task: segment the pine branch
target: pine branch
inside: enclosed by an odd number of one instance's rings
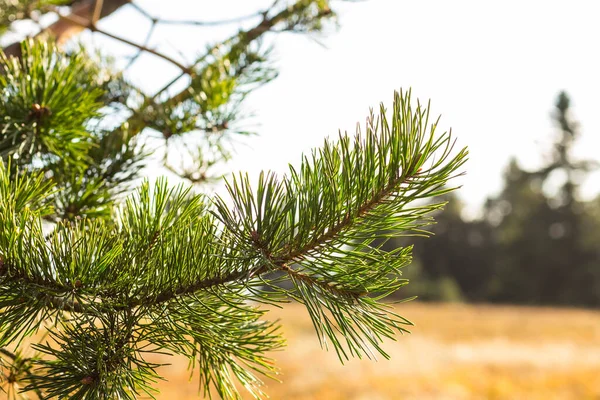
[[[254,27],[246,31],[242,31],[207,51],[205,56],[201,57],[189,68],[192,69],[204,61],[207,56],[211,54],[212,50],[220,47],[229,45],[241,48],[246,48],[265,34],[271,31],[276,25],[285,21],[291,17],[308,9],[313,3],[313,1],[299,0],[292,6],[286,8],[271,17],[268,17],[268,10],[262,13],[263,19]],[[170,98],[167,103],[180,103],[190,97],[190,86]],[[166,91],[174,84],[183,77],[186,73],[181,73],[162,88],[150,99],[153,100]],[[331,15],[331,10],[327,8],[319,12],[314,17],[315,20]]]
[[[13,183],[2,166],[0,170],[0,193],[14,193],[14,197],[0,196],[0,215],[15,215],[12,225],[0,226],[0,325],[4,330],[1,344],[13,343],[38,330],[42,321],[50,317],[77,325],[58,338],[59,348],[45,344],[38,349],[59,359],[39,366],[48,373],[36,377],[30,386],[55,394],[105,392],[127,396],[154,378],[154,368],[138,357],[141,341],[198,359],[205,389],[214,386],[222,397],[236,398],[234,375],[259,399],[258,379],[238,363],[268,377],[273,367],[262,353],[280,346],[274,327],[258,322],[261,313],[243,303],[249,299],[268,303],[284,301],[283,294],[305,304],[323,346],[332,345],[342,360],[354,356],[375,357],[375,352],[388,357],[380,344],[411,323],[390,311],[380,300],[407,283],[399,271],[410,262],[410,248],[386,253],[371,243],[398,234],[427,234],[420,228],[432,222],[427,215],[442,204],[412,205],[416,201],[448,192],[447,185],[467,158],[465,149],[454,154],[450,134],[434,135],[437,122],[429,126],[427,109],[411,109],[410,93],[396,95],[390,117],[382,106],[377,120],[372,113],[364,134],[340,135],[339,143],[328,142],[280,180],[273,174],[261,174],[255,190],[245,176],[235,177],[227,183],[230,199],[214,198],[211,206],[203,196],[193,196],[183,188],[169,189],[163,181],[151,191],[147,183],[115,213],[115,223],[82,221],[58,224],[50,239],[45,238],[36,204],[51,189],[27,178]],[[272,284],[271,273],[280,271],[295,287],[269,296],[263,286]],[[114,355],[92,363],[114,339],[111,333],[125,330],[132,333],[120,339]],[[119,351],[137,365],[126,385],[119,377],[125,371]],[[87,362],[79,356],[84,343],[91,358]],[[66,376],[65,380],[53,380],[51,376]]]
[[[45,158],[60,157],[71,162],[73,166],[81,166],[86,157],[86,153],[93,145],[90,140],[91,135],[86,126],[88,121],[98,116],[98,112],[102,105],[98,100],[102,93],[94,79],[88,60],[81,54],[69,57],[64,54],[56,54],[54,45],[25,42],[23,46],[24,59],[20,60],[13,57],[8,57],[0,51],[0,104],[4,116],[0,124],[0,157],[15,156],[13,161],[25,165],[29,164],[37,153]]]
[[[123,203],[113,206],[114,189],[134,174],[137,163],[131,139],[146,127],[160,131],[165,139],[194,130],[217,133],[232,129],[230,122],[239,118],[239,105],[250,91],[273,78],[276,72],[267,65],[268,54],[254,45],[266,32],[319,32],[323,18],[333,16],[327,0],[299,0],[280,10],[277,2],[257,16],[261,22],[211,49],[188,69],[180,63],[182,74],[191,77],[188,89],[173,96],[165,96],[172,83],[150,98],[119,80],[107,82],[107,76],[80,55],[64,55],[51,46],[26,44],[23,60],[3,57],[0,89],[6,109],[0,132],[0,346],[17,344],[43,327],[44,321],[52,320],[51,339],[35,346],[45,357],[34,361],[25,391],[43,391],[47,397],[76,398],[134,398],[144,393],[151,396],[158,365],[146,362],[143,353],[183,354],[198,368],[205,396],[213,389],[223,398],[240,399],[236,386],[240,383],[256,398],[262,398],[260,375],[272,378],[277,370],[266,354],[283,346],[277,324],[261,320],[265,313],[256,303],[278,304],[293,299],[305,305],[323,347],[332,346],[342,361],[351,357],[388,357],[381,342],[405,331],[411,323],[391,310],[382,300],[406,284],[401,270],[411,262],[411,247],[385,252],[380,243],[395,235],[428,235],[429,214],[444,205],[422,201],[454,190],[446,186],[466,161],[466,149],[456,151],[450,134],[437,135],[426,108],[411,106],[410,93],[396,93],[391,111],[382,106],[376,118],[372,111],[364,130],[352,137],[340,134],[338,142],[327,141],[283,176],[263,172],[253,185],[247,175],[234,176],[226,182],[228,196],[202,197],[182,187],[169,188],[164,180],[152,186],[146,182]],[[116,38],[137,48],[139,53],[153,51],[96,28],[95,22],[115,1],[95,0],[88,17],[64,16],[67,22]],[[108,102],[118,116],[117,128],[101,128],[112,112],[97,108]],[[199,173],[213,161],[198,157]],[[50,234],[42,223],[48,220],[56,221]]]
[[[238,231],[241,221],[236,222],[227,209],[224,200],[217,199],[218,214],[225,225],[238,240],[242,240],[239,247],[246,247],[248,240],[254,251],[259,251],[263,262],[248,269],[236,270],[220,275],[198,280],[182,286],[172,287],[159,293],[153,293],[143,297],[132,297],[125,305],[114,305],[109,301],[104,308],[103,303],[94,306],[93,313],[103,309],[116,311],[130,309],[141,306],[152,306],[203,290],[221,287],[244,278],[254,278],[277,269],[290,273],[289,263],[300,262],[328,250],[329,246],[336,246],[346,231],[369,220],[370,214],[376,212],[379,206],[389,207],[389,203],[399,199],[394,197],[406,192],[402,185],[413,185],[415,180],[427,178],[431,171],[425,172],[419,170],[428,157],[422,151],[431,151],[431,141],[419,152],[415,152],[411,159],[406,160],[402,173],[395,175],[376,192],[371,194],[361,202],[353,205],[351,209],[342,210],[338,217],[330,216],[326,219],[336,221],[296,247],[286,244],[287,251],[273,251],[272,244],[267,241],[262,243],[262,234],[246,226],[242,232]],[[65,311],[86,312],[85,306],[77,302],[64,301],[56,298],[47,299],[49,306]],[[72,288],[64,286],[52,286],[50,282],[42,280],[26,281],[27,277],[18,276],[22,282],[64,292]],[[229,188],[233,201],[238,202],[246,196],[253,196],[243,192],[248,189],[238,188],[235,180]],[[296,188],[285,196],[294,201],[302,194],[293,191],[302,190],[304,184],[296,176]],[[464,162],[464,156],[461,152],[451,164],[453,171]],[[264,187],[271,186],[269,190],[278,191],[273,176],[267,182],[263,182]],[[274,203],[272,210],[284,211],[279,219],[285,218],[285,211],[289,206],[283,207]],[[341,150],[347,154],[348,162],[359,156],[356,152],[351,156],[349,147]],[[403,200],[400,196],[401,204],[405,204],[409,201],[413,201],[418,197],[409,197]],[[436,187],[441,185],[450,177],[446,175]],[[297,227],[285,229],[292,233]],[[341,137],[341,143],[347,142],[347,138]],[[237,209],[241,212],[243,207],[238,203]],[[152,233],[152,242],[156,241],[156,235]],[[423,211],[429,211],[432,206],[427,206]],[[424,195],[429,196],[434,194],[427,191]],[[368,136],[367,140],[374,140],[373,136]],[[403,99],[397,98],[395,102],[399,103]],[[397,117],[412,118],[409,115]],[[361,139],[357,137],[356,142],[360,143]],[[389,147],[390,143],[381,143]],[[302,168],[308,168],[305,162]],[[397,114],[403,112],[396,109]],[[352,168],[360,167],[354,164]]]
[[[180,77],[187,75],[192,77],[190,87],[172,98],[158,103],[157,97],[171,86],[178,78],[174,80],[153,96],[145,99],[143,104],[135,109],[132,116],[123,125],[128,126],[129,137],[132,138],[148,126],[162,131],[167,140],[174,134],[180,134],[192,130],[221,133],[232,128],[231,122],[239,116],[238,105],[249,91],[271,80],[275,75],[272,70],[259,70],[264,61],[259,53],[249,50],[251,44],[278,25],[285,25],[291,28],[298,26],[314,26],[317,30],[322,18],[334,15],[325,2],[310,0],[300,0],[271,16],[269,14],[277,8],[277,2],[267,9],[253,15],[257,17],[262,16],[261,22],[251,29],[242,31],[210,50],[190,67],[185,66],[172,58],[145,45],[141,45],[100,29],[94,23],[94,14],[101,10],[101,16],[121,6],[115,4],[115,0],[96,2],[89,0],[89,7],[84,12],[77,1],[73,7],[70,14],[61,16],[61,20],[83,28],[87,28],[121,41],[138,49],[138,53],[149,52],[177,66],[182,72]],[[221,76],[225,81],[233,84],[228,95],[229,102],[216,109],[211,109],[212,105],[203,99],[206,89],[201,83],[205,77],[203,74],[209,73],[219,67],[223,60],[234,66],[240,64],[239,68],[234,68],[230,76]],[[67,206],[73,209],[64,215],[71,215],[81,209],[73,204]],[[216,58],[214,52],[217,48],[224,53]],[[244,83],[246,73],[254,82]],[[151,18],[153,28],[159,19]],[[222,86],[211,89],[211,91],[223,90]],[[127,97],[120,100],[127,105]]]

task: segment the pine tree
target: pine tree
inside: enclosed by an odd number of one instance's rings
[[[333,348],[341,360],[384,353],[382,341],[406,330],[410,322],[396,314],[384,298],[406,284],[400,272],[411,261],[411,246],[386,252],[381,248],[386,239],[398,235],[426,235],[425,227],[433,221],[429,214],[443,206],[443,202],[422,201],[449,192],[448,181],[457,175],[467,156],[466,149],[453,151],[454,141],[449,133],[436,134],[437,121],[430,122],[428,108],[412,102],[410,92],[396,92],[390,111],[381,106],[354,135],[340,134],[338,141],[327,141],[282,176],[266,171],[253,183],[244,173],[226,179],[227,194],[210,196],[184,185],[169,186],[165,180],[131,189],[131,181],[139,176],[147,154],[140,133],[150,128],[161,133],[166,144],[177,142],[190,151],[193,168],[175,170],[195,185],[211,177],[210,166],[228,157],[223,141],[230,135],[246,133],[236,126],[246,94],[276,77],[268,52],[257,43],[262,34],[275,31],[318,32],[334,14],[327,0],[305,0],[275,5],[252,16],[257,24],[212,47],[192,65],[186,65],[144,45],[127,43],[177,66],[190,86],[175,94],[171,84],[151,95],[134,86],[107,59],[76,47],[66,51],[47,36],[54,32],[60,41],[69,24],[128,42],[97,27],[98,19],[128,2],[108,1],[7,1],[0,14],[3,28],[20,18],[38,19],[46,13],[57,13],[59,20],[41,30],[47,33],[0,54],[0,363],[5,391],[47,398],[133,398],[154,393],[153,385],[160,377],[158,366],[145,360],[148,353],[184,354],[198,370],[205,395],[239,399],[239,383],[256,398],[263,398],[260,376],[273,377],[277,370],[267,353],[283,346],[277,323],[268,321],[263,304],[280,305],[292,300],[305,304],[322,346]],[[24,340],[34,335],[40,341],[27,350]],[[162,22],[135,5],[156,24]]]
[[[594,235],[584,233],[587,225],[593,218],[579,195],[579,180],[598,167],[593,160],[576,160],[573,149],[579,134],[578,124],[573,120],[570,97],[562,91],[557,97],[552,115],[557,129],[547,162],[539,169],[532,171],[523,170],[515,159],[511,161],[506,171],[504,188],[498,196],[489,200],[485,210],[486,218],[495,225],[497,256],[491,261],[496,281],[490,296],[495,301],[550,305],[555,304],[575,306],[596,306],[600,300],[598,293],[598,252],[587,243]]]

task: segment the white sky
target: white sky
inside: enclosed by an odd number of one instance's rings
[[[248,98],[247,105],[256,115],[258,137],[252,137],[237,146],[237,154],[230,166],[232,170],[244,170],[254,174],[263,169],[285,170],[288,162],[297,164],[301,154],[322,143],[324,137],[337,135],[338,129],[353,132],[358,121],[363,122],[370,108],[382,102],[391,107],[393,90],[412,87],[413,95],[425,102],[431,98],[433,115],[442,114],[441,130],[451,127],[460,146],[469,146],[470,156],[460,195],[473,212],[487,197],[500,189],[502,172],[510,156],[516,156],[525,167],[537,167],[548,152],[555,131],[549,116],[558,92],[565,89],[571,97],[575,119],[581,123],[581,135],[576,155],[600,160],[600,41],[600,3],[592,1],[437,1],[370,0],[356,3],[332,3],[339,12],[340,30],[330,32],[323,40],[327,50],[302,35],[286,34],[274,36],[276,63],[281,73],[277,79]],[[215,0],[210,1],[174,0],[139,0],[138,4],[160,17],[206,20],[243,15],[268,5],[271,1]],[[207,44],[229,35],[235,27],[201,28],[158,26],[152,45],[180,59],[192,60]],[[160,87],[177,72],[167,64],[144,55],[133,67],[130,77],[148,89]],[[101,27],[142,43],[149,24],[131,8],[127,7],[102,23]],[[600,174],[594,174],[585,182],[584,197],[589,198],[600,190]],[[125,49],[117,43],[96,35],[94,39],[98,45],[118,53]]]

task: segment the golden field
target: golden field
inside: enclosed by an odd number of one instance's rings
[[[341,366],[334,351],[321,350],[309,319],[304,309],[298,305],[288,305],[282,310],[274,310],[269,313],[271,318],[280,318],[288,344],[286,350],[273,354],[281,370],[281,382],[267,381],[266,391],[273,399],[314,400],[463,399],[577,399],[600,399],[600,312],[586,310],[412,303],[398,305],[398,312],[415,323],[411,334],[402,336],[395,342],[387,342],[385,348],[391,355],[391,360],[353,360]],[[168,381],[160,385],[161,392],[158,399],[199,399],[197,377],[190,381],[186,360],[164,358],[159,361],[172,362],[171,366],[160,368]]]
[[[470,399],[551,400],[555,399],[600,400],[600,311],[572,309],[412,303],[398,304],[396,311],[413,322],[412,334],[399,336],[397,341],[387,341],[383,347],[391,356],[391,360],[352,360],[342,366],[334,351],[322,350],[305,309],[297,304],[287,304],[284,309],[273,309],[267,315],[272,319],[280,319],[288,345],[287,349],[272,354],[281,370],[281,383],[268,379],[265,390],[274,400],[455,400]],[[156,397],[161,400],[182,400],[201,399],[198,390],[198,372],[191,380],[186,358],[159,355],[148,357],[150,361],[172,364],[158,369],[168,381],[159,383],[161,393]],[[7,396],[0,392],[0,400]]]

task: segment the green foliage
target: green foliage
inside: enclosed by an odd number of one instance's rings
[[[261,23],[213,47],[181,73],[189,77],[189,87],[174,96],[166,87],[151,97],[129,83],[106,59],[90,57],[82,48],[70,55],[49,42],[29,41],[22,45],[23,59],[1,56],[0,99],[0,367],[9,384],[20,383],[23,392],[43,398],[135,398],[152,394],[161,366],[145,360],[150,352],[185,355],[199,374],[203,394],[238,400],[242,386],[255,398],[264,398],[261,379],[278,374],[269,353],[284,346],[277,322],[269,322],[262,304],[277,305],[295,300],[305,305],[323,347],[333,347],[342,362],[352,357],[387,357],[382,342],[406,331],[411,322],[394,313],[385,299],[407,283],[401,270],[411,262],[412,245],[385,252],[382,243],[395,236],[427,236],[432,212],[441,209],[444,203],[429,200],[453,190],[448,185],[466,161],[466,149],[456,150],[450,133],[437,134],[426,107],[413,104],[409,92],[395,93],[392,109],[370,114],[366,125],[353,136],[341,133],[337,142],[327,141],[282,176],[265,171],[254,184],[244,173],[227,180],[225,196],[199,194],[184,185],[171,188],[163,178],[153,185],[146,181],[134,192],[122,197],[137,176],[147,153],[139,134],[147,128],[159,131],[165,144],[178,140],[185,149],[198,148],[192,164],[199,167],[179,174],[197,183],[206,179],[206,169],[225,155],[223,140],[228,132],[248,133],[234,125],[242,119],[241,106],[247,94],[276,77],[268,52],[255,43],[266,31],[321,31],[325,19],[334,15],[327,1],[301,0],[284,7],[276,5],[258,15]],[[29,358],[20,351],[24,339],[46,331]],[[206,148],[219,154],[206,156]]]
[[[150,107],[146,114],[142,116],[149,126],[160,132],[167,139],[177,135],[201,131],[211,134],[221,133],[226,130],[235,130],[229,122],[241,120],[241,105],[248,93],[260,86],[269,82],[277,76],[277,72],[269,64],[269,51],[248,48],[245,43],[229,46],[215,47],[201,59],[193,74],[189,87],[184,96],[168,100],[159,107]],[[237,133],[249,133],[243,131]]]
[[[305,32],[321,31],[323,28],[323,18],[316,18],[319,16],[329,18],[335,17],[335,14],[330,7],[330,0],[319,0],[315,1],[311,0],[302,0],[295,4],[300,7],[299,12],[293,14],[287,23],[287,26],[283,29]]]
[[[132,393],[137,379],[147,384],[154,378],[153,367],[143,363],[137,354],[141,341],[197,360],[206,390],[213,385],[222,397],[235,397],[233,375],[258,397],[258,380],[250,370],[269,375],[275,371],[263,353],[281,345],[273,327],[257,318],[263,313],[244,303],[248,300],[274,302],[290,297],[305,303],[322,341],[329,341],[341,358],[377,352],[386,355],[380,345],[383,338],[405,331],[406,320],[392,313],[380,300],[406,283],[399,270],[410,262],[410,248],[385,254],[372,241],[398,232],[422,234],[421,227],[430,222],[426,215],[441,204],[413,205],[414,201],[446,192],[445,185],[465,160],[465,150],[451,157],[452,142],[449,135],[434,136],[435,125],[428,126],[426,109],[411,110],[409,94],[397,94],[391,115],[387,117],[383,107],[377,120],[371,115],[365,135],[357,134],[353,140],[343,134],[337,144],[328,142],[280,180],[272,174],[263,174],[255,191],[246,177],[234,178],[228,186],[231,199],[216,198],[214,207],[203,197],[180,188],[170,189],[162,181],[152,191],[147,183],[115,213],[116,225],[88,219],[73,223],[58,223],[49,241],[44,237],[39,213],[33,210],[15,217],[22,228],[5,230],[1,252],[4,268],[0,293],[2,344],[6,345],[38,330],[40,322],[51,316],[64,327],[55,339],[60,347],[40,346],[42,353],[69,358],[41,364],[41,375],[60,379],[33,377],[32,386],[52,394],[114,393]],[[285,272],[295,289],[276,292],[274,298],[264,287],[273,271]],[[117,332],[132,332],[127,340],[121,338],[123,348],[115,348],[113,335],[106,332],[110,324],[118,324]],[[113,366],[113,357],[99,356],[104,345],[129,355]],[[3,198],[2,208],[15,211],[21,191],[13,198]],[[123,361],[136,371],[124,385]],[[81,380],[91,375],[97,384],[81,387]],[[2,168],[2,183],[13,185]],[[25,198],[38,201],[39,196]]]
[[[114,320],[125,317],[110,315],[98,325],[74,326],[70,324],[62,324],[61,329],[51,333],[51,339],[61,345],[52,347],[49,342],[33,346],[42,355],[51,356],[50,361],[43,358],[36,360],[36,371],[24,380],[30,384],[23,391],[36,390],[46,393],[43,398],[67,397],[74,399],[99,398],[112,398],[135,399],[141,394],[152,395],[153,391],[149,384],[156,381],[158,377],[155,370],[159,365],[146,362],[143,358],[144,353],[150,352],[145,345],[133,340],[135,319],[130,317],[124,321]]]
[[[96,63],[81,50],[74,54],[68,54],[57,49],[53,43],[28,41],[22,44],[22,59],[8,58],[0,53],[0,60],[4,73],[0,75],[0,105],[4,111],[0,125],[0,154],[3,159],[12,158],[12,168],[42,171],[61,189],[53,197],[56,214],[47,216],[49,220],[68,219],[85,216],[110,218],[110,207],[115,196],[126,188],[125,184],[136,177],[146,153],[140,148],[125,125],[109,130],[103,127],[103,120],[111,117],[106,108],[117,95],[115,88],[108,84],[110,73],[109,66]]]
[[[410,105],[410,95],[396,93],[391,125],[382,106],[379,117],[369,116],[364,137],[359,134],[353,140],[342,134],[337,144],[326,141],[323,147],[304,160],[298,171],[291,166],[290,175],[279,182],[274,175],[261,175],[256,191],[252,190],[246,177],[235,178],[227,185],[234,208],[230,210],[226,201],[217,198],[217,207],[221,220],[234,235],[239,247],[249,254],[255,251],[257,259],[251,263],[260,266],[257,271],[282,270],[288,274],[296,290],[289,294],[306,305],[323,344],[329,339],[341,358],[349,357],[335,332],[343,332],[350,355],[370,354],[369,345],[386,354],[378,347],[382,337],[391,337],[395,330],[404,331],[398,326],[409,322],[387,313],[386,307],[367,295],[376,294],[376,299],[385,297],[406,283],[400,276],[400,269],[410,261],[410,249],[403,249],[387,254],[371,246],[374,240],[400,234],[424,234],[420,228],[431,221],[425,216],[442,205],[410,206],[412,202],[445,193],[443,186],[464,161],[466,153],[462,151],[454,158],[450,158],[452,143],[449,134],[434,138],[435,124],[428,127],[428,112],[419,107],[413,112]]]
[[[20,163],[30,163],[34,156],[60,158],[72,165],[80,165],[91,145],[90,136],[86,129],[87,121],[97,116],[102,104],[98,100],[102,93],[90,76],[87,59],[82,53],[70,56],[58,52],[53,44],[25,42],[23,46],[23,56],[20,60],[15,58],[8,58],[0,51],[0,62],[2,66],[0,77],[0,107],[3,111],[2,120],[0,124],[0,156],[4,158],[11,156]]]

